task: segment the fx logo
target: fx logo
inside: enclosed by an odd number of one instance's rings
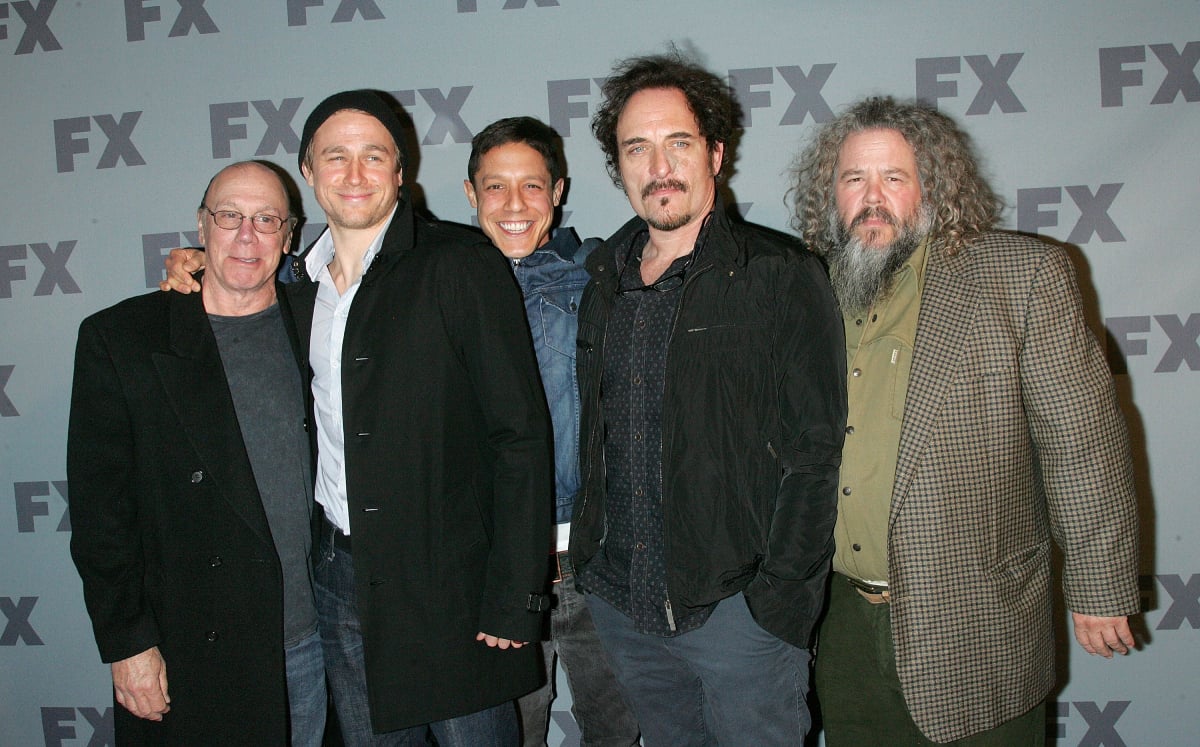
[[[36,499],[42,496],[49,496],[51,484],[63,502],[64,506],[56,527],[55,532],[67,532],[71,530],[69,513],[66,507],[68,503],[68,482],[64,481],[17,482],[13,483],[18,533],[30,533],[35,531],[35,517],[50,515],[50,502]]]
[[[45,644],[33,627],[30,621],[31,614],[39,598],[35,597],[20,597],[15,601],[10,597],[0,597],[0,613],[8,620],[0,634],[0,646],[15,646],[19,641],[29,646],[40,646]]]
[[[1185,581],[1180,574],[1162,574],[1154,576],[1139,576],[1139,584],[1144,592],[1149,592],[1155,580],[1171,598],[1170,604],[1155,627],[1156,630],[1178,630],[1186,623],[1192,630],[1200,630],[1200,574],[1193,574]]]
[[[454,143],[469,143],[474,135],[461,117],[461,111],[474,86],[453,86],[446,94],[437,88],[408,89],[388,92],[411,114],[424,114],[421,108],[417,108],[417,94],[432,112],[433,118],[428,129],[420,139],[421,145],[439,145],[444,143],[448,135]]]
[[[114,730],[113,707],[108,707],[103,710],[85,707],[74,708],[70,707],[41,707],[41,717],[45,747],[62,747],[65,740],[75,741],[76,737],[76,712],[83,717],[92,730],[91,737],[87,743],[88,747],[110,747],[116,744]]]
[[[1024,53],[1011,52],[1001,54],[994,63],[985,55],[970,55],[963,57],[947,57],[919,58],[915,60],[916,98],[936,108],[940,99],[958,97],[958,81],[953,79],[943,79],[942,76],[957,75],[961,69],[961,60],[965,60],[980,83],[980,87],[966,111],[967,115],[987,115],[995,104],[1002,113],[1018,113],[1027,111],[1008,82]]]
[[[193,28],[200,34],[214,34],[220,31],[210,15],[203,7],[205,0],[174,0],[181,7],[168,34],[169,38],[188,36]],[[162,21],[162,8],[157,5],[146,6],[147,0],[124,0],[127,42],[144,41],[146,37],[146,26],[149,23]]]
[[[1043,206],[1061,204],[1064,189],[1071,198],[1080,213],[1066,241],[1080,246],[1090,241],[1094,234],[1103,242],[1125,242],[1125,238],[1108,213],[1124,183],[1101,184],[1094,193],[1087,185],[1017,189],[1017,225],[1019,232],[1040,233],[1040,229],[1059,225],[1058,211],[1054,209],[1042,209]]]
[[[572,101],[573,97],[590,96],[593,83],[598,91],[607,78],[547,80],[547,97],[549,120],[549,125],[558,132],[561,137],[566,138],[571,136],[571,119],[587,119],[589,115],[588,103],[581,101]]]
[[[331,19],[330,23],[343,23],[353,21],[356,15],[361,15],[364,21],[385,20],[384,15],[374,0],[338,0],[338,6]],[[325,0],[287,0],[287,10],[288,26],[306,26],[308,22],[307,9],[313,7],[321,7],[325,6]]]
[[[7,395],[4,390],[15,368],[13,365],[0,365],[0,417],[18,417],[19,413],[11,399]]]
[[[213,159],[231,157],[233,140],[248,140],[247,124],[235,121],[248,119],[250,105],[267,127],[254,153],[255,157],[274,155],[281,146],[286,154],[295,154],[299,148],[299,138],[291,124],[303,100],[303,98],[284,98],[278,106],[269,100],[244,101],[213,104],[209,106]]]
[[[478,4],[477,0],[456,0],[456,12],[461,14],[478,12]],[[501,10],[506,10],[523,9],[527,7],[529,0],[504,0]],[[560,7],[558,0],[533,0],[535,7]]]
[[[1200,102],[1200,80],[1195,73],[1200,57],[1200,41],[1190,41],[1179,51],[1170,43],[1148,45],[1167,73],[1149,103],[1153,104],[1171,104],[1181,94],[1186,102]],[[1125,67],[1146,62],[1146,45],[1099,48],[1101,107],[1123,107],[1124,88],[1143,86],[1143,69]]]
[[[1068,725],[1061,722],[1069,717],[1072,705],[1086,725],[1086,731],[1076,744],[1082,747],[1125,747],[1126,743],[1117,731],[1116,723],[1130,705],[1132,701],[1109,701],[1102,706],[1096,702],[1084,701],[1051,703],[1047,713],[1054,727],[1048,730],[1049,736],[1056,740],[1068,739]]]
[[[48,242],[40,243],[0,246],[0,299],[11,298],[13,281],[26,280],[26,268],[22,265],[14,263],[27,259],[27,250],[31,250],[43,266],[43,271],[33,293],[35,297],[52,295],[56,287],[66,294],[78,294],[82,291],[67,269],[66,265],[77,243],[76,239],[56,243],[53,249]]]
[[[833,112],[820,92],[835,69],[836,63],[813,64],[807,74],[801,66],[766,67],[729,70],[730,84],[745,111],[745,127],[752,126],[753,110],[771,107],[771,92],[767,90],[754,90],[753,86],[769,85],[774,82],[774,72],[778,72],[790,90],[792,97],[778,125],[800,125],[809,114],[815,123],[823,123],[833,120]]]
[[[10,9],[15,10],[25,27],[14,54],[19,55],[32,53],[38,46],[44,51],[57,51],[63,48],[49,27],[49,18],[58,0],[42,0],[38,3],[27,1],[0,3],[0,21],[4,21],[10,18]],[[0,40],[9,39],[9,23],[0,23]]]
[[[1184,322],[1179,316],[1171,314],[1156,315],[1152,318],[1169,339],[1169,344],[1154,370],[1155,373],[1172,373],[1178,371],[1181,365],[1186,363],[1189,370],[1195,371],[1200,370],[1200,344],[1196,343],[1200,335],[1200,314],[1192,313]],[[1114,373],[1128,373],[1125,358],[1148,355],[1148,340],[1144,338],[1135,338],[1131,335],[1148,333],[1151,329],[1151,316],[1146,316],[1106,317],[1105,325],[1109,335],[1115,342],[1123,358],[1116,360],[1110,355],[1110,365]],[[1160,581],[1167,577],[1159,576]]]
[[[142,241],[146,288],[157,288],[159,282],[165,278],[165,268],[164,259],[171,249],[182,247],[199,247],[199,235],[197,231],[142,234]]]
[[[120,159],[128,166],[138,166],[147,164],[132,141],[132,133],[143,113],[143,111],[123,112],[119,120],[107,114],[53,120],[54,134],[58,174],[75,171],[75,155],[91,152],[87,134],[91,129],[91,121],[95,121],[108,140],[95,169],[114,168]]]

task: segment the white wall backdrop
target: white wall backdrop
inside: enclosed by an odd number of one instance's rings
[[[107,667],[99,662],[69,554],[64,454],[72,358],[77,325],[89,313],[154,286],[165,248],[194,242],[194,209],[210,174],[234,160],[261,156],[294,173],[299,130],[311,107],[337,89],[371,87],[393,92],[413,116],[420,161],[406,173],[435,215],[464,223],[472,218],[461,188],[471,136],[497,117],[530,113],[552,123],[564,137],[572,181],[565,219],[584,235],[607,235],[627,218],[631,209],[608,179],[588,125],[602,79],[617,58],[660,50],[672,39],[732,81],[748,114],[731,188],[748,220],[787,230],[787,166],[813,126],[865,94],[926,98],[964,123],[975,138],[996,186],[1009,206],[1005,223],[1071,245],[1096,331],[1105,341],[1133,433],[1144,522],[1142,651],[1118,661],[1092,660],[1061,639],[1062,667],[1047,726],[1058,745],[1195,745],[1200,739],[1200,553],[1194,420],[1200,407],[1200,259],[1196,223],[1200,209],[1200,4],[1194,0],[1030,3],[669,0],[122,0],[0,2],[0,405],[0,745],[111,745],[111,695]],[[553,744],[577,743],[566,695],[556,702]],[[302,189],[309,212],[321,216],[309,190]],[[1020,656],[1022,631],[1014,630],[1014,656]]]

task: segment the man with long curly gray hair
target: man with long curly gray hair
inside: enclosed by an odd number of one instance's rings
[[[1126,616],[1138,610],[1136,509],[1126,428],[1101,351],[1085,323],[1074,275],[1064,251],[1032,238],[995,230],[1001,203],[983,178],[968,138],[949,117],[924,106],[875,97],[855,104],[820,130],[795,167],[795,222],[811,250],[827,259],[846,328],[849,414],[841,469],[830,604],[818,636],[816,684],[829,746],[871,744],[1027,745],[1045,742],[1045,698],[1054,683],[1049,540],[1053,536],[1064,553],[1063,582],[1077,640],[1091,655],[1125,654],[1134,644]]]

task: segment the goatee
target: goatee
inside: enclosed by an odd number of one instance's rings
[[[836,213],[830,218],[835,228],[836,243],[827,256],[834,293],[843,312],[848,315],[858,314],[866,310],[890,292],[895,275],[904,265],[927,235],[932,221],[932,212],[927,205],[922,205],[913,218],[902,223],[889,213],[878,208],[867,208],[854,219],[850,226],[843,226]],[[896,238],[886,247],[867,247],[853,232],[854,227],[868,218],[883,218],[897,229]]]

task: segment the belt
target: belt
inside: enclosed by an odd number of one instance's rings
[[[574,570],[567,550],[550,554],[551,558],[550,571],[552,575],[551,584],[560,583],[565,576],[574,575]]]
[[[847,580],[856,590],[862,597],[872,604],[878,604],[889,603],[891,599],[890,591],[887,585],[872,584],[850,576],[844,576]]]
[[[330,522],[322,510],[321,517],[321,530],[324,535],[331,536],[334,547],[339,550],[348,554],[352,554],[352,537],[344,533],[337,527]]]

